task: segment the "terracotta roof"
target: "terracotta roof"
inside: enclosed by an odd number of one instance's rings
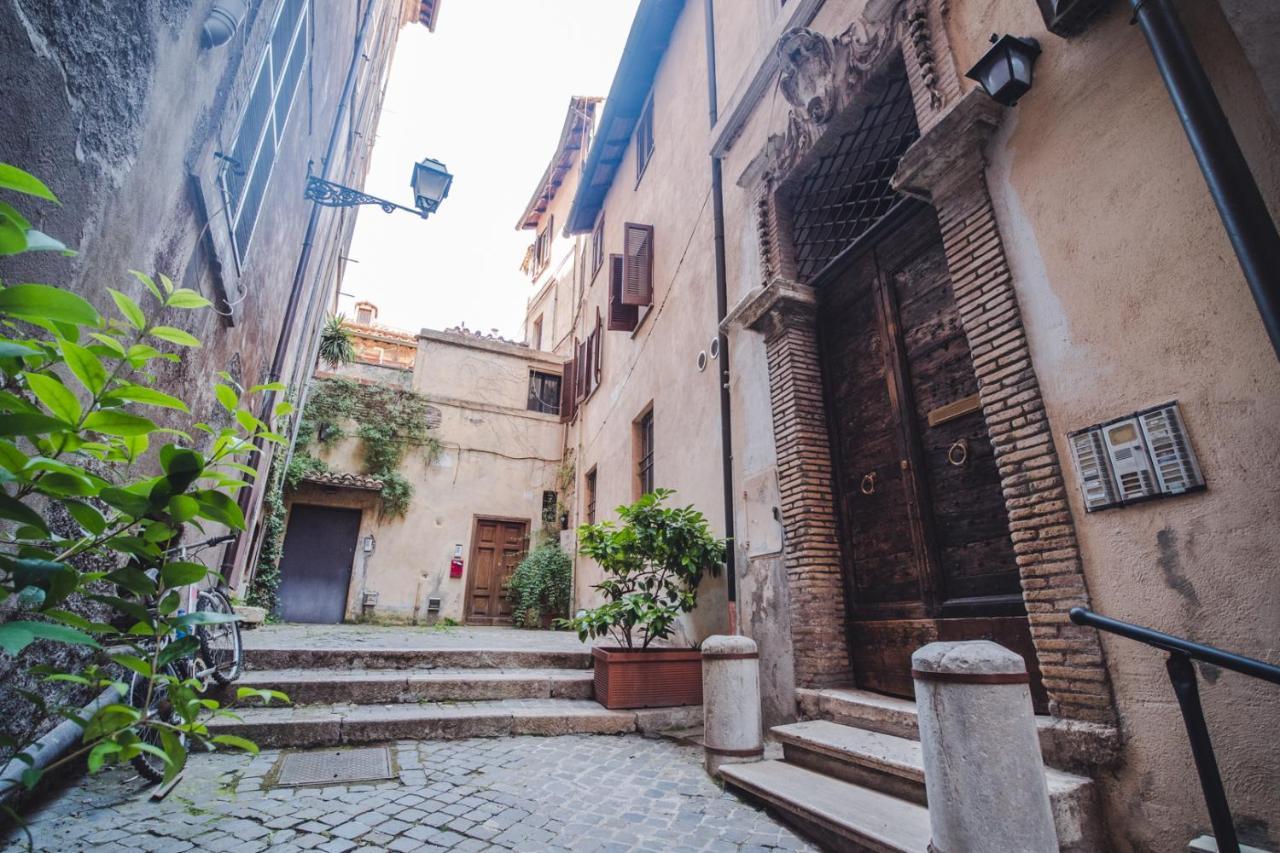
[[[533,195],[517,223],[517,230],[536,228],[542,215],[561,185],[573,162],[574,157],[587,144],[594,130],[596,107],[604,99],[593,96],[572,96],[566,114],[556,149]]]
[[[302,477],[302,482],[323,486],[372,491],[381,491],[384,482],[372,476],[340,472],[316,472],[307,474]]]

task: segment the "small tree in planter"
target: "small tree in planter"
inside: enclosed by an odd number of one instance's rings
[[[596,698],[610,708],[658,707],[701,703],[701,663],[699,651],[652,646],[671,637],[679,615],[695,609],[698,587],[705,574],[717,575],[725,559],[726,543],[714,538],[703,515],[692,507],[676,508],[663,505],[673,491],[661,488],[618,510],[621,526],[608,521],[579,527],[580,552],[596,561],[607,577],[594,587],[608,599],[602,606],[581,613],[565,623],[583,639],[609,636],[618,642],[618,648],[594,647]]]
[[[534,549],[522,560],[508,582],[507,591],[511,599],[515,626],[527,628],[549,627],[554,619],[567,615],[572,593],[572,562],[556,540],[545,542]]]

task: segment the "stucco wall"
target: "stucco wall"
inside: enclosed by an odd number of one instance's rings
[[[465,593],[476,519],[481,516],[527,520],[533,538],[541,528],[542,492],[555,489],[564,431],[558,417],[526,410],[530,368],[557,373],[563,368],[558,357],[514,345],[474,339],[464,335],[426,330],[420,334],[414,372],[393,377],[427,399],[440,423],[429,432],[441,445],[435,457],[411,449],[398,469],[415,487],[409,510],[403,518],[384,518],[378,514],[376,497],[363,514],[360,536],[372,535],[377,542],[371,555],[357,549],[348,599],[347,618],[370,617],[381,621],[400,622],[423,621],[446,618],[464,622]],[[350,438],[319,454],[333,470],[363,472],[359,439]],[[361,505],[363,495],[346,490],[321,493],[309,487],[293,497],[293,501],[345,506]],[[343,367],[339,374],[371,380],[370,371],[395,372],[362,364]],[[449,577],[450,561],[461,545],[465,571],[461,578]],[[370,612],[361,612],[364,592],[377,592],[377,606]],[[441,598],[441,611],[430,620],[426,614],[427,598]]]

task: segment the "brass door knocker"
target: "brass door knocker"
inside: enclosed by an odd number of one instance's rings
[[[861,482],[860,489],[864,495],[872,495],[876,492],[877,473],[873,471],[864,475]]]
[[[952,466],[960,467],[966,464],[968,456],[968,443],[966,438],[961,438],[952,444],[947,453],[947,460]]]

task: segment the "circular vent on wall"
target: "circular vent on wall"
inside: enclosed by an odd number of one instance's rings
[[[701,371],[705,370],[708,363],[707,351],[700,351],[697,356],[696,362],[698,370]]]

